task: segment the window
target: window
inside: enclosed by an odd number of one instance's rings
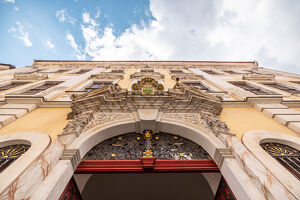
[[[141,69],[141,72],[154,72],[154,69]]]
[[[86,89],[84,90],[89,92],[97,89],[101,87],[107,86],[113,84],[111,82],[107,83],[108,82],[94,82],[93,84],[85,88]]]
[[[72,73],[75,74],[83,74],[88,72],[92,70],[90,69],[81,69],[80,71]]]
[[[171,73],[178,74],[184,73],[183,70],[179,69],[171,69],[169,70]]]
[[[42,85],[36,87],[28,90],[19,94],[23,95],[33,95],[48,89],[53,87],[63,82],[57,81],[50,81],[52,82],[47,82]]]
[[[211,70],[206,70],[202,69],[204,70],[200,70],[211,75],[217,75],[220,74],[216,72]]]
[[[209,88],[205,86],[201,83],[200,82],[197,82],[193,83],[185,83],[185,84],[198,89],[204,92],[212,92]]]
[[[13,83],[3,86],[0,87],[0,92],[10,89],[16,87],[29,83],[30,82],[11,82]]]
[[[263,143],[262,142],[261,147],[274,158],[281,164],[289,171],[299,179],[300,179],[300,151],[287,145],[282,144],[278,143],[266,142],[268,143]]]
[[[113,73],[124,73],[124,70],[118,69],[115,69],[110,71]]]
[[[298,84],[300,84],[300,81],[290,81],[290,82]]]
[[[13,145],[2,147],[0,149],[0,173],[3,171],[16,160],[24,153],[28,150],[30,146],[28,145],[20,144],[16,144],[18,145]]]
[[[228,82],[230,83],[245,90],[254,93],[252,94],[261,95],[267,95],[274,94],[276,93],[267,92],[258,87],[255,87],[250,85],[245,82]]]
[[[286,92],[293,93],[300,93],[300,90],[299,90],[286,86],[276,83],[262,83],[265,85],[281,90]]]

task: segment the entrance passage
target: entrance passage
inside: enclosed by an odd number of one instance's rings
[[[81,194],[83,200],[97,200],[101,199],[110,200],[118,200],[122,199],[135,200],[164,200],[168,199],[177,200],[181,200],[185,199],[192,200],[196,199],[199,200],[214,200],[214,195],[207,181],[201,173],[137,173],[131,174],[94,174],[87,182]]]
[[[179,136],[166,133],[160,133],[154,134],[150,131],[145,131],[144,135],[134,133],[130,133],[110,138],[94,146],[85,156],[77,168],[74,175],[60,197],[60,200],[90,200],[97,199],[113,200],[117,199],[134,200],[146,200],[150,199],[161,200],[170,199],[175,200],[179,199],[228,200],[236,200],[224,178],[222,178],[217,166],[206,151],[199,145],[185,138]]]

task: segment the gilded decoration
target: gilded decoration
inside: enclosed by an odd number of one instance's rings
[[[182,160],[205,159],[211,159],[207,152],[203,148],[197,144],[185,138],[175,135],[165,133],[161,133],[153,134],[149,131],[145,131],[144,136],[140,134],[136,133],[130,133],[114,137],[106,140],[100,143],[90,150],[86,155],[83,160],[139,160],[143,157],[154,157],[158,159],[165,160]]]
[[[11,164],[16,160],[30,148],[30,147],[31,146],[22,144],[19,144],[15,145],[11,145],[3,147],[0,148],[0,173],[3,171]]]
[[[282,144],[278,143],[266,142],[268,143],[263,143],[262,142],[261,147],[273,157],[280,163],[289,171],[294,175],[300,180],[300,151],[294,148],[287,145]]]
[[[145,77],[147,78],[144,78],[140,81],[137,82],[132,85],[132,93],[142,95],[149,95],[162,94],[164,90],[164,86],[163,85],[158,83],[155,79],[149,77]]]

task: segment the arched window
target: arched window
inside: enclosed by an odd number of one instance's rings
[[[30,146],[29,145],[19,144],[15,144],[17,145],[13,145],[5,146],[0,148],[0,173],[3,171],[11,164],[16,160],[24,153],[28,150]]]
[[[300,151],[287,145],[282,144],[278,143],[266,142],[268,143],[263,143],[262,142],[261,147],[267,152],[280,163],[288,170],[293,174],[299,179],[300,179]]]

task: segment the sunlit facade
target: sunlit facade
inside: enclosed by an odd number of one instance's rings
[[[35,60],[32,65],[17,69],[10,65],[1,65],[0,80],[0,199],[65,199],[209,199],[236,199],[240,200],[255,199],[300,199],[300,75],[263,68],[256,62],[173,61],[69,61]]]

